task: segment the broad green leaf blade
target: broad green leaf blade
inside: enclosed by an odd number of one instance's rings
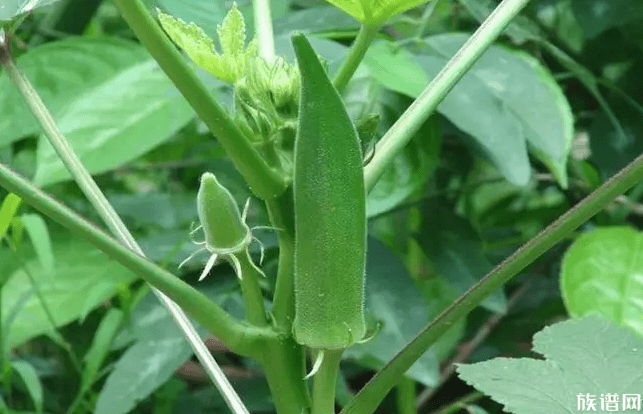
[[[11,367],[20,377],[24,383],[27,390],[34,404],[37,413],[42,414],[43,412],[43,390],[41,382],[36,371],[32,365],[25,361],[21,360],[15,360],[11,362]]]
[[[19,207],[21,200],[22,199],[15,194],[11,193],[5,197],[0,207],[0,240],[5,236],[8,229]]]
[[[132,273],[109,258],[93,246],[75,239],[54,240],[53,249],[54,253],[56,278],[49,278],[41,269],[38,260],[29,261],[27,265],[34,277],[57,326],[62,326],[80,317],[86,310],[95,308],[113,295],[117,290],[135,279]],[[2,321],[6,336],[6,346],[11,349],[38,335],[52,331],[52,327],[40,301],[36,295],[32,284],[23,270],[19,269],[11,274],[2,291]]]
[[[640,368],[643,364],[643,341],[626,330],[596,316],[576,320],[570,320],[550,326],[535,335],[533,351],[545,356],[546,360],[499,358],[471,365],[461,365],[457,368],[461,378],[503,405],[505,411],[517,414],[566,414],[588,411],[587,407],[579,406],[580,394],[593,396],[595,412],[633,412],[624,409],[622,404],[623,395],[640,395],[643,384]],[[601,396],[608,394],[617,394],[619,401],[617,407],[601,405]]]
[[[464,293],[494,267],[482,252],[482,242],[469,223],[464,219],[443,208],[436,208],[435,211],[425,212],[421,231],[414,236],[429,259],[433,262],[438,273],[446,279],[460,293]],[[506,305],[506,298],[501,288],[479,304],[492,312],[502,311]]]
[[[176,370],[182,364],[193,354],[191,347],[185,340],[178,328],[168,326],[167,330],[157,332],[156,337],[138,341],[124,353],[107,379],[101,391],[96,404],[95,414],[124,414],[130,412],[140,400],[148,396],[169,378]]]
[[[147,52],[139,44],[112,37],[100,37],[95,39],[75,38],[43,44],[20,56],[17,63],[29,79],[49,110],[55,117],[68,105],[82,94],[94,89],[133,65],[149,59]],[[0,78],[0,147],[28,135],[36,134],[42,131],[21,96],[5,73]]]
[[[574,14],[584,33],[587,38],[593,39],[606,30],[613,27],[617,27],[635,19],[643,17],[643,7],[639,0],[612,0],[608,1],[598,0],[572,0],[571,4]]]
[[[366,275],[366,310],[370,318],[380,323],[381,328],[371,340],[347,349],[344,354],[346,358],[354,360],[363,365],[376,370],[381,368],[389,360],[425,326],[427,322],[456,297],[454,292],[450,295],[438,295],[436,288],[432,295],[427,295],[428,303],[423,298],[401,262],[380,242],[370,237],[368,243]],[[464,323],[459,323],[421,357],[414,364],[407,373],[409,377],[427,386],[435,386],[439,379],[439,361],[447,355],[457,343],[463,332]]]
[[[566,253],[561,267],[561,291],[566,307],[571,315],[578,317],[593,313],[599,313],[616,324],[629,327],[643,336],[643,281],[640,277],[643,273],[643,234],[629,227],[609,227],[596,230],[579,236]]]
[[[548,167],[563,187],[567,185],[566,167],[573,137],[573,116],[569,105],[562,91],[549,71],[531,56],[521,52],[516,52],[497,46],[491,46],[447,97],[438,110],[460,128],[481,142],[480,135],[486,132],[491,140],[487,144],[499,143],[503,136],[490,121],[479,123],[478,134],[471,120],[480,121],[480,116],[500,123],[503,119],[517,131],[511,138],[515,140],[525,139],[532,153]],[[469,37],[465,34],[444,34],[425,39],[424,51],[428,52],[426,56],[419,56],[417,61],[426,69],[430,77],[435,76],[440,69],[428,63],[433,59],[441,59],[445,61],[455,54]],[[461,94],[458,100],[462,107],[450,105],[449,100],[457,96],[457,91]],[[518,180],[509,180],[519,185]]]
[[[19,15],[30,12],[35,9],[53,4],[60,0],[3,0],[0,3],[0,21],[8,21]]]
[[[359,28],[359,24],[353,19],[340,10],[332,6],[315,7],[307,8],[291,12],[274,22],[274,34],[291,33],[295,31],[300,31],[308,33],[324,32],[329,31],[354,30]]]
[[[44,271],[50,276],[54,276],[54,258],[51,241],[48,229],[44,220],[39,214],[25,214],[20,217],[28,234],[37,256]]]
[[[111,348],[112,344],[121,325],[124,316],[123,312],[115,308],[111,308],[102,319],[94,336],[91,345],[84,358],[85,365],[81,377],[81,392],[86,392],[92,385]]]
[[[330,3],[343,10],[359,21],[371,25],[378,25],[383,23],[391,17],[424,3],[428,0],[326,0]]]
[[[365,332],[363,309],[364,272],[366,248],[366,208],[361,149],[357,133],[338,93],[333,86],[315,52],[302,34],[292,37],[301,75],[301,95],[298,130],[295,144],[294,193],[295,227],[295,316],[293,331],[297,342],[314,348],[333,349],[345,348],[360,340]]]
[[[187,123],[194,115],[193,111],[156,64],[151,60],[134,66],[75,99],[58,118],[58,126],[88,171],[93,174],[108,171],[147,152],[162,143]],[[47,140],[41,136],[37,157],[38,164],[34,181],[43,186],[70,179],[70,175]]]

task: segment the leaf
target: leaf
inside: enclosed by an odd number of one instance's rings
[[[177,368],[189,358],[193,352],[189,344],[181,334],[178,327],[174,326],[163,331],[158,331],[155,337],[138,341],[126,351],[116,364],[113,371],[107,379],[99,395],[95,410],[95,414],[123,414],[131,411],[139,401],[146,397],[173,375]]]
[[[468,222],[444,208],[438,208],[434,213],[425,213],[421,232],[414,236],[427,256],[435,265],[437,272],[448,280],[452,286],[456,288],[459,293],[463,293],[482,278],[493,267],[482,251],[482,242]],[[499,289],[481,303],[481,306],[493,312],[503,311],[506,305],[506,299],[503,290]]]
[[[373,238],[369,238],[368,243],[366,278],[366,304],[367,314],[381,324],[380,330],[367,342],[353,346],[345,351],[345,357],[356,361],[372,369],[380,369],[388,361],[425,326],[429,320],[450,303],[453,298],[453,292],[444,296],[445,290],[441,291],[442,295],[429,294],[431,301],[428,305],[418,291],[411,278],[400,261],[380,242]],[[406,375],[427,386],[435,386],[439,378],[439,358],[444,358],[450,349],[455,346],[464,328],[464,323],[459,323],[418,360],[414,364]]]
[[[21,198],[14,194],[10,193],[4,198],[2,203],[0,207],[0,240],[5,236],[8,229],[18,209],[21,202]]]
[[[599,313],[616,324],[626,326],[643,335],[643,306],[640,299],[643,295],[643,282],[639,279],[643,271],[643,261],[638,259],[643,255],[643,234],[629,227],[606,227],[579,236],[566,253],[561,267],[561,290],[566,307],[572,316],[579,317],[592,313]]]
[[[303,34],[292,36],[301,75],[301,97],[295,151],[295,161],[293,185],[295,220],[295,318],[293,324],[293,333],[297,342],[314,348],[343,349],[362,339],[365,332],[363,309],[364,264],[366,248],[366,199],[363,175],[363,160],[357,132],[338,93],[333,86],[315,52]]]
[[[95,39],[81,38],[73,38],[44,44],[29,50],[17,59],[17,64],[29,79],[51,113],[56,117],[68,105],[84,93],[90,91],[114,77],[127,68],[144,61],[149,60],[149,56],[143,47],[133,42],[113,37],[100,37]],[[0,147],[26,136],[39,133],[41,129],[19,93],[4,72],[0,78]]]
[[[606,30],[610,28],[619,26],[638,17],[643,17],[643,8],[638,0],[612,0],[608,1],[598,0],[572,0],[571,3],[573,11],[587,38],[593,39]]]
[[[384,171],[381,177],[368,195],[368,202],[367,209],[369,218],[389,211],[402,203],[414,194],[422,191],[427,181],[437,166],[440,154],[441,136],[436,117],[430,117],[420,128],[414,137],[405,148]],[[384,122],[380,123],[384,127],[388,127],[394,123],[406,108],[405,100],[400,97],[390,96],[389,99],[383,100],[382,107]]]
[[[54,4],[60,0],[3,0],[0,4],[0,21],[6,21],[11,20],[15,17],[25,13],[31,12],[32,10]]]
[[[534,351],[544,356],[546,360],[499,358],[471,365],[460,365],[457,370],[463,380],[485,393],[504,406],[505,411],[517,414],[568,414],[587,410],[578,405],[582,395],[593,395],[595,412],[631,412],[621,409],[623,405],[602,407],[601,397],[611,394],[639,396],[643,386],[643,377],[640,373],[640,367],[643,363],[643,342],[626,330],[600,318],[594,316],[581,319],[562,322],[546,328],[534,336]]]
[[[54,257],[48,229],[44,220],[39,214],[22,214],[21,219],[28,234],[37,256],[44,271],[50,276],[54,276]]]
[[[359,24],[340,10],[331,6],[315,7],[307,8],[291,12],[274,22],[274,34],[289,33],[300,31],[307,33],[312,33],[345,30],[351,30],[359,28]]]
[[[41,271],[38,261],[32,259],[27,265],[38,284],[47,306],[57,326],[62,326],[77,319],[88,309],[93,309],[113,295],[119,288],[136,279],[131,272],[113,261],[93,246],[75,239],[67,238],[54,241],[53,246],[56,278],[49,278]],[[52,331],[52,326],[24,270],[19,269],[12,274],[2,290],[2,313],[3,333],[6,339],[6,346],[11,349],[38,335]]]
[[[103,317],[94,335],[91,345],[84,358],[85,365],[81,377],[81,393],[87,392],[96,379],[97,375],[107,356],[111,348],[112,344],[121,325],[124,317],[124,313],[116,308],[111,308]]]
[[[93,174],[108,171],[147,152],[169,138],[190,120],[194,115],[193,111],[156,64],[150,60],[127,69],[112,79],[80,96],[72,102],[58,118],[58,126],[88,171]],[[34,181],[43,186],[70,179],[70,175],[47,140],[41,136],[37,157],[38,164]]]
[[[403,12],[426,2],[428,0],[326,0],[330,3],[343,10],[359,21],[371,25],[380,25],[393,16]]]
[[[225,18],[225,10],[222,2],[207,0],[158,0],[159,6],[169,15],[187,22],[191,22],[203,29],[206,35],[213,37],[216,33],[216,26]]]
[[[34,404],[37,413],[42,414],[43,412],[43,391],[41,382],[36,371],[32,365],[25,361],[21,360],[13,360],[11,364],[12,369],[16,371],[21,378]]]
[[[526,150],[526,142],[534,155],[546,165],[564,188],[567,184],[566,166],[573,137],[573,116],[567,100],[550,73],[533,58],[523,53],[515,52],[496,46],[491,46],[441,103],[438,110],[459,128],[472,136],[504,176],[511,182],[518,185],[525,185],[529,179],[530,171]],[[429,77],[433,78],[469,37],[464,34],[444,34],[427,38],[422,49],[424,53],[416,56],[416,61],[426,70]]]

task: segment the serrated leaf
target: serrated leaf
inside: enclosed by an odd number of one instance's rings
[[[237,55],[242,53],[245,48],[246,32],[244,18],[235,3],[224,19],[221,25],[217,27],[217,31],[221,45],[222,53],[225,55]]]
[[[596,412],[629,412],[620,403],[613,407],[604,404],[606,394],[616,394],[620,399],[624,395],[640,396],[643,383],[640,368],[643,364],[643,341],[626,330],[596,316],[581,319],[565,321],[546,328],[535,335],[533,351],[545,356],[546,360],[499,358],[471,365],[460,365],[457,370],[461,378],[503,405],[505,411],[517,414],[566,414],[589,410],[579,408],[580,395],[590,394],[594,399]]]
[[[359,21],[371,25],[378,25],[383,23],[391,17],[424,3],[428,0],[326,0],[330,3],[343,10]]]
[[[89,172],[95,174],[108,171],[147,152],[166,140],[193,118],[194,112],[153,60],[149,60],[126,70],[99,86],[88,91],[71,102],[57,119],[59,128]],[[40,138],[37,156],[37,168],[34,181],[43,186],[70,179],[70,175],[45,137]]]
[[[592,313],[599,313],[616,324],[629,327],[643,336],[643,281],[641,277],[643,269],[643,234],[629,227],[609,227],[596,230],[579,236],[566,253],[561,267],[561,291],[567,309],[571,315],[579,317]]]
[[[18,65],[29,79],[49,110],[55,117],[80,95],[97,87],[135,64],[149,60],[149,56],[143,47],[133,42],[113,37],[100,37],[95,39],[73,38],[44,44],[29,50],[18,58]],[[39,133],[41,129],[21,96],[7,75],[3,73],[0,77],[0,147],[26,136]]]

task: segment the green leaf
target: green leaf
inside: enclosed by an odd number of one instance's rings
[[[43,269],[49,276],[53,276],[55,271],[54,264],[54,257],[48,229],[44,220],[39,214],[25,214],[20,217],[28,234],[37,256]]]
[[[0,240],[5,236],[8,229],[19,207],[21,200],[22,199],[15,194],[11,193],[5,197],[0,208]]]
[[[333,86],[315,52],[305,37],[300,34],[292,37],[301,75],[301,96],[298,128],[295,146],[294,191],[295,226],[295,319],[293,325],[294,336],[298,342],[314,348],[333,349],[345,348],[360,340],[365,332],[363,309],[364,270],[366,247],[366,208],[361,149],[357,133],[338,93]]]
[[[307,33],[312,33],[333,31],[346,30],[354,30],[359,28],[359,24],[340,10],[331,6],[315,7],[307,8],[291,12],[274,22],[274,34],[291,33],[295,31],[301,31]]]
[[[116,76],[124,70],[138,63],[149,60],[149,56],[143,47],[133,42],[113,37],[100,37],[95,39],[81,38],[73,38],[44,44],[29,50],[18,58],[17,64],[30,80],[50,112],[56,116],[68,105],[81,95],[98,87]],[[21,96],[7,75],[3,73],[0,77],[0,147],[26,136],[39,133],[41,130]]]
[[[148,396],[169,378],[193,353],[192,349],[176,325],[170,325],[166,330],[157,332],[155,337],[138,341],[123,354],[107,379],[99,395],[95,410],[95,414],[122,414],[130,412],[140,400]]]
[[[387,212],[404,202],[411,196],[423,190],[428,179],[432,174],[438,163],[440,153],[441,135],[436,117],[431,117],[422,125],[414,137],[405,148],[385,170],[375,186],[368,194],[367,209],[369,217]],[[402,97],[389,95],[387,99],[382,101],[383,122],[380,124],[384,127],[390,127],[400,116],[410,102]]]
[[[424,3],[428,0],[326,0],[330,3],[343,10],[359,21],[371,25],[379,25],[383,23],[391,17]]]
[[[449,304],[455,296],[454,292],[445,295],[446,290],[440,291],[441,295],[437,294],[438,289],[428,294],[429,306],[417,289],[402,263],[380,242],[373,238],[369,238],[368,245],[366,275],[366,309],[369,317],[380,323],[380,329],[373,338],[362,344],[355,345],[345,351],[345,357],[354,360],[367,367],[376,370],[382,368],[386,362],[392,358],[398,350],[411,340],[439,311]],[[417,360],[407,373],[409,377],[427,386],[435,386],[439,378],[439,361],[456,345],[465,325],[461,322]]]
[[[0,21],[6,21],[11,20],[15,17],[25,13],[31,12],[32,10],[53,4],[60,0],[3,0],[0,4]]]
[[[43,391],[41,382],[36,371],[32,365],[25,361],[21,360],[15,360],[11,362],[11,367],[21,378],[34,404],[37,413],[42,414],[43,412]]]
[[[598,0],[572,0],[571,3],[574,13],[587,38],[593,39],[606,30],[610,28],[619,26],[634,19],[643,17],[643,8],[638,0],[612,0],[608,1]]]
[[[195,114],[184,99],[178,93],[163,72],[159,70],[155,62],[151,60],[131,67],[114,78],[80,96],[69,104],[57,120],[60,129],[88,171],[93,174],[108,171],[147,152],[166,140],[188,122]],[[70,179],[70,175],[47,140],[41,136],[37,157],[38,164],[34,181],[43,186]]]
[[[438,208],[433,212],[425,213],[422,229],[415,237],[429,259],[434,263],[437,272],[448,280],[455,289],[462,294],[494,267],[482,252],[482,242],[469,223],[465,220],[444,208]],[[506,305],[506,299],[504,293],[501,288],[479,304],[492,312],[502,311]]]
[[[54,240],[53,246],[56,278],[50,278],[41,269],[38,260],[31,260],[27,265],[35,279],[57,326],[61,326],[77,319],[89,309],[95,308],[114,294],[118,289],[134,280],[134,275],[89,244],[73,239]],[[52,331],[52,326],[34,289],[24,270],[20,269],[11,274],[2,291],[2,314],[3,332],[6,336],[6,346],[11,349],[38,335]]]
[[[208,0],[158,0],[158,4],[168,15],[173,16],[186,22],[191,22],[203,29],[206,34],[211,37],[216,36],[216,27],[225,18],[225,10],[223,2]]]
[[[521,52],[514,52],[498,46],[491,46],[438,107],[438,111],[445,116],[459,128],[473,137],[504,176],[511,182],[518,185],[525,185],[531,176],[526,149],[527,142],[532,153],[546,165],[564,188],[567,184],[566,166],[573,137],[573,116],[566,98],[550,73],[533,58]],[[416,56],[416,60],[432,79],[470,36],[463,34],[444,34],[427,38],[422,49],[423,53]],[[421,92],[419,88],[413,98]]]
[[[563,298],[570,314],[577,317],[593,313],[599,313],[619,325],[626,326],[643,335],[643,306],[640,301],[643,296],[643,282],[639,279],[643,271],[643,260],[639,260],[643,253],[643,234],[629,227],[607,227],[580,235],[566,253],[561,267],[561,289]]]
[[[81,377],[81,392],[86,392],[91,386],[96,379],[100,369],[104,362],[111,348],[113,342],[124,318],[124,313],[117,308],[111,308],[102,319],[94,336],[91,345],[84,358],[85,364]]]
[[[643,376],[639,373],[643,362],[643,341],[626,330],[600,318],[593,316],[582,319],[565,321],[546,328],[534,336],[534,351],[544,356],[546,360],[499,358],[471,365],[460,365],[457,370],[461,378],[503,405],[505,411],[517,414],[567,414],[589,410],[578,408],[579,394],[593,395],[596,412],[631,412],[631,410],[622,410],[621,399],[624,394],[640,395],[643,384]],[[616,394],[620,401],[617,407],[601,407],[601,397],[609,394]]]

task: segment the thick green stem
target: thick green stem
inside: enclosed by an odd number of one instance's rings
[[[500,34],[513,17],[527,4],[529,0],[503,0],[502,2],[437,75],[422,93],[388,131],[376,145],[374,155],[365,168],[365,181],[367,192],[372,189],[385,169],[406,145],[442,100],[474,63]]]
[[[266,316],[264,300],[258,281],[261,275],[252,263],[248,253],[244,251],[239,254],[235,255],[239,262],[241,269],[241,278],[240,283],[245,304],[248,322],[257,326],[267,326],[268,322]]]
[[[140,0],[114,0],[116,5],[123,16],[143,44],[214,135],[247,182],[253,194],[262,199],[271,199],[282,193],[287,187],[285,177],[280,173],[269,166],[239,129],[229,115],[214,99],[209,91],[187,64],[181,55],[154,20]]]
[[[303,379],[305,375],[305,360],[301,345],[297,344],[289,332],[281,337],[279,343],[271,342],[267,344],[261,365],[265,373],[277,414],[308,414],[311,403],[309,393],[306,383]]]
[[[259,54],[266,62],[270,63],[274,61],[275,57],[275,50],[273,29],[270,4],[270,0],[253,0],[254,17],[255,27],[255,36],[258,40],[259,46]]]
[[[416,403],[417,394],[416,389],[416,384],[414,380],[407,377],[403,376],[396,387],[397,395],[396,394],[397,406],[397,414],[417,414]]]
[[[278,271],[273,300],[272,314],[277,325],[282,329],[289,332],[294,316],[295,309],[294,302],[294,239],[293,241],[294,224],[292,220],[293,215],[288,213],[293,213],[292,191],[288,190],[279,198],[266,203],[271,220],[272,226],[279,229],[279,256]],[[291,221],[286,221],[286,217],[290,217]]]
[[[533,238],[495,268],[447,308],[408,344],[379,372],[370,381],[343,410],[341,414],[371,414],[387,393],[418,358],[458,321],[462,319],[481,302],[557,243],[566,237],[582,224],[590,219],[618,196],[634,186],[643,179],[643,155],[640,155],[630,164]]]
[[[348,55],[342,64],[335,77],[333,82],[336,89],[341,93],[348,84],[364,57],[371,43],[378,31],[379,27],[363,24],[350,50]]]
[[[339,372],[339,367],[343,350],[323,350],[323,357],[321,366],[318,372],[313,375],[313,403],[312,414],[335,414],[335,396],[337,379]]]
[[[150,262],[113,239],[72,211],[54,200],[14,172],[0,164],[0,185],[17,194],[27,203],[40,212],[89,241],[111,257],[160,290],[182,307],[197,321],[206,327],[220,339],[233,351],[245,355],[259,355],[266,341],[276,341],[276,333],[271,329],[255,327],[238,322],[231,317],[222,309],[197,290],[172,274]]]

